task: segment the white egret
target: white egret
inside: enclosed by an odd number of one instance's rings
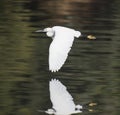
[[[59,70],[65,62],[67,58],[69,51],[70,51],[75,37],[77,38],[81,36],[81,32],[80,31],[76,31],[76,30],[65,27],[59,26],[55,26],[51,28],[46,28],[43,30],[38,30],[35,32],[46,32],[47,36],[52,38],[53,40],[50,46],[49,51],[49,70],[53,72],[55,72]],[[92,36],[88,36],[89,39],[93,39],[96,37]]]
[[[82,106],[80,105],[75,105],[75,104],[72,97],[69,92],[68,92],[66,87],[58,80],[56,79],[52,79],[49,83],[50,99],[52,103],[53,107],[52,105],[52,109],[48,109],[47,111],[44,111],[49,114],[62,115],[68,115],[77,113],[81,113],[82,111],[81,112]]]

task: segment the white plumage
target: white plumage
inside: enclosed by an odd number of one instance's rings
[[[49,114],[63,115],[67,115],[75,113],[79,113],[83,112],[79,109],[82,109],[82,106],[81,105],[77,105],[77,106],[74,104],[73,99],[69,92],[68,92],[66,88],[59,80],[53,79],[49,82],[50,98],[53,105],[53,107],[52,107],[53,109],[47,109],[49,110],[45,112]]]
[[[47,36],[52,37],[53,40],[50,46],[49,51],[49,70],[53,72],[56,72],[57,71],[62,67],[66,60],[69,52],[71,48],[75,37],[79,37],[81,34],[80,32],[73,29],[68,28],[60,26],[55,26],[51,28],[45,28],[43,31],[39,30],[36,32],[46,32]]]

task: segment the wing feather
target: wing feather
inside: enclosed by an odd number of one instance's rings
[[[74,36],[73,33],[68,34],[70,35],[66,34],[64,35],[58,34],[57,33],[51,44],[49,50],[49,70],[52,70],[50,71],[55,72],[59,70],[65,62],[68,56],[68,54],[72,46],[74,40]]]

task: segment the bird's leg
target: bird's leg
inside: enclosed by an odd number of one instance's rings
[[[91,40],[93,40],[97,38],[93,35],[82,35],[80,36]]]

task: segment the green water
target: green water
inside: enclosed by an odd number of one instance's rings
[[[40,113],[36,111],[39,109],[45,110],[52,107],[49,96],[49,80],[52,78],[57,78],[66,86],[73,97],[76,104],[81,104],[83,105],[92,102],[98,103],[95,107],[92,107],[93,111],[85,111],[80,114],[89,115],[119,115],[120,99],[120,85],[120,40],[120,4],[119,0],[112,1],[110,0],[103,1],[97,0],[87,0],[83,2],[80,0],[45,0],[15,0],[1,0],[0,5],[0,115],[45,115],[45,113]],[[46,34],[35,33],[36,30],[54,26],[54,25],[58,25],[73,28],[80,31],[84,34],[93,34],[98,38],[95,40],[75,39],[73,46],[70,52],[67,60],[60,71],[56,73],[49,72],[48,67],[48,54],[49,46],[52,40],[47,38]]]

